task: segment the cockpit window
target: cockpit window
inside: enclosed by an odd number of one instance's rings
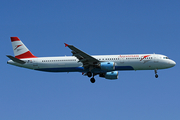
[[[163,57],[163,59],[170,59],[167,57]]]

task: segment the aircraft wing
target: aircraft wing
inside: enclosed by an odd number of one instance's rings
[[[87,68],[88,67],[94,65],[95,65],[100,62],[100,61],[95,58],[80,50],[72,45],[69,45],[65,43],[65,47],[69,47],[72,51],[71,52],[73,55],[74,56],[78,59],[80,60],[78,61],[83,63],[83,67]]]

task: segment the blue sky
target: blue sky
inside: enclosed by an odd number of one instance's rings
[[[177,0],[172,1],[166,0],[161,0],[157,1],[153,0],[149,1],[140,0],[136,1],[120,0],[93,0],[89,1],[85,0],[72,1],[70,0],[52,1],[37,0],[39,1],[8,0],[0,2],[0,15],[1,47],[1,61],[0,100],[0,119],[3,120],[33,120],[41,119],[45,120],[60,119],[67,120],[72,119],[85,120],[100,119],[107,120],[112,119],[117,120],[121,119],[126,120],[159,120],[180,119],[180,95],[179,67],[180,21],[180,2]],[[71,55],[70,49],[64,47],[64,42],[71,44],[91,55],[112,54],[133,54],[156,53],[166,55],[177,63],[175,67],[168,69],[158,71],[159,78],[155,80],[154,71],[120,71],[118,80],[107,80],[102,78],[96,77],[96,84],[91,84],[88,77],[81,76],[81,73],[49,73],[30,70],[13,66],[6,63],[8,59],[5,55],[13,55],[13,52],[10,40],[10,36],[18,36],[31,51],[35,55],[39,57],[46,56],[58,56]]]

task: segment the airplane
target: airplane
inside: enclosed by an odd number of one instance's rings
[[[81,75],[88,76],[90,79],[91,83],[95,83],[95,79],[94,76],[99,75],[99,77],[103,77],[103,78],[111,80],[118,79],[118,71],[137,70],[154,70],[155,72],[155,77],[158,78],[157,70],[170,68],[176,65],[176,62],[168,58],[167,56],[159,54],[140,54],[118,55],[94,55],[92,56],[71,45],[64,43],[66,48],[67,47],[73,51],[71,51],[72,55],[72,56],[50,57],[38,57],[34,56],[18,37],[11,37],[11,40],[14,53],[14,57],[10,55],[7,55],[7,57],[12,60],[7,61],[8,64],[35,70],[49,72],[79,72],[83,74]]]

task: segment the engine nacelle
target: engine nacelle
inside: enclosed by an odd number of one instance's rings
[[[110,71],[116,70],[115,69],[115,63],[113,62],[101,62],[100,65],[101,70]]]
[[[118,71],[111,71],[113,72],[108,72],[100,74],[98,75],[101,77],[103,77],[107,79],[112,79],[110,80],[114,79],[118,79]]]

